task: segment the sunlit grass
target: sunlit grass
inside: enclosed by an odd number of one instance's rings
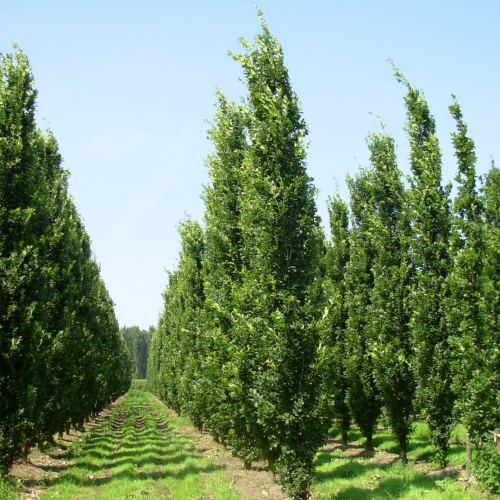
[[[360,452],[350,456],[339,448],[328,451],[321,450],[317,455],[317,478],[315,484],[315,494],[322,499],[389,499],[393,498],[404,499],[470,499],[478,497],[465,489],[455,477],[442,477],[438,475],[431,476],[426,474],[435,455],[435,450],[429,439],[427,424],[417,421],[408,446],[408,465],[401,462],[395,455],[399,454],[399,447],[389,429],[378,430],[373,439],[373,444],[377,451],[373,457],[365,457],[361,448],[365,440],[356,425],[349,431],[349,446],[358,446]],[[459,425],[452,433],[449,461],[451,466],[463,466],[465,462],[465,449],[463,445],[466,430]],[[331,437],[338,435],[337,429],[331,429]]]
[[[42,482],[47,489],[43,499],[95,499],[110,500],[139,498],[160,499],[170,498],[182,500],[203,499],[210,497],[231,500],[240,498],[224,475],[222,469],[201,456],[192,445],[190,439],[175,430],[167,411],[148,392],[132,389],[123,403],[115,408],[112,418],[100,427],[88,432],[80,442],[75,442],[62,458],[68,462],[60,470],[48,474]],[[143,418],[144,426],[136,425]]]
[[[12,478],[0,476],[0,500],[15,500],[18,498],[19,494],[18,495],[19,484],[16,484]]]
[[[467,492],[452,478],[432,478],[418,471],[416,466],[410,461],[406,466],[399,460],[391,464],[382,465],[369,458],[344,458],[340,456],[334,456],[328,461],[323,458],[322,463],[318,464],[317,471],[318,476],[315,489],[320,498],[356,499],[389,498],[410,499],[424,498],[441,499],[447,498],[460,499],[471,499],[477,497]]]

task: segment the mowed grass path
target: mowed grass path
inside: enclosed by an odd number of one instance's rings
[[[48,472],[41,484],[47,489],[42,499],[76,500],[93,499],[111,500],[128,499],[145,499],[203,500],[210,498],[236,500],[241,498],[233,488],[221,469],[202,457],[192,445],[188,437],[175,430],[174,423],[163,406],[149,392],[131,389],[122,403],[116,406],[110,419],[85,434],[82,440],[74,442],[66,452],[57,458],[63,462],[55,472]]]

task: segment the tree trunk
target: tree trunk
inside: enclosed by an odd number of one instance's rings
[[[342,447],[345,448],[347,447],[348,443],[348,430],[344,429],[342,429]]]
[[[400,440],[400,459],[404,462],[406,463],[407,461],[407,442],[406,437],[405,437]]]
[[[39,436],[38,435],[37,442],[37,446],[39,451],[43,453],[45,449],[45,445],[46,443],[44,438]]]
[[[366,437],[365,448],[365,452],[372,452],[374,451],[373,444],[373,435],[371,434],[367,436]]]
[[[274,450],[272,450],[268,452],[268,475],[270,479],[274,482],[275,480],[276,470],[276,466],[275,462],[276,458],[276,454]]]
[[[466,477],[470,477],[470,468],[472,460],[472,451],[470,439],[470,430],[467,430],[466,445],[466,469],[465,473]]]

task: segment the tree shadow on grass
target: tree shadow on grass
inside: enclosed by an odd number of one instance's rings
[[[126,435],[125,442],[116,440],[104,440],[98,436],[82,444],[74,463],[65,464],[56,468],[50,467],[50,471],[59,473],[58,477],[44,479],[45,487],[61,487],[66,484],[72,484],[82,487],[94,487],[104,485],[118,479],[128,478],[132,481],[160,480],[169,477],[178,479],[195,474],[208,474],[221,470],[220,466],[212,465],[196,464],[202,457],[195,449],[188,437],[173,432],[160,436],[157,431],[150,430],[142,433],[138,436],[131,434]]]
[[[332,470],[328,471],[316,470],[316,482],[321,483],[331,481],[337,479],[353,479],[366,474],[367,472],[372,471],[380,470],[381,465],[377,463],[358,463],[355,461],[350,461],[346,463],[340,464]]]
[[[383,480],[374,485],[364,487],[352,485],[340,490],[335,496],[336,499],[348,500],[349,499],[357,500],[372,499],[383,499],[402,498],[406,496],[410,487],[422,487],[422,494],[426,493],[430,490],[438,489],[431,479],[424,485],[421,478],[412,479],[410,480],[396,477]]]
[[[41,480],[45,488],[64,488],[67,484],[87,489],[104,486],[115,481],[160,481],[164,479],[182,479],[190,476],[209,475],[221,471],[223,467],[208,462],[194,447],[191,438],[171,429],[157,429],[158,424],[170,426],[172,421],[160,411],[155,411],[152,404],[140,405],[133,403],[118,407],[107,421],[111,422],[123,413],[128,415],[118,430],[110,430],[108,423],[104,422],[101,427],[96,426],[88,432],[78,444],[66,450],[64,455],[59,454],[57,458],[72,461],[56,467],[47,468],[47,477]],[[139,422],[139,428],[134,428]]]
[[[452,444],[449,451],[448,456],[449,457],[457,456],[465,453],[465,446],[461,445]],[[465,462],[465,456],[464,458],[464,464]]]
[[[416,470],[411,461],[406,467],[396,456],[393,463],[382,464],[375,461],[357,460],[352,457],[344,457],[338,452],[333,455],[326,452],[318,455],[318,466],[327,466],[332,463],[333,467],[326,471],[316,470],[316,484],[332,483],[331,489],[338,487],[334,494],[327,498],[360,500],[367,499],[379,499],[402,498],[407,496],[410,489],[418,495],[427,496],[433,491],[444,489],[441,476],[429,476]],[[456,484],[451,487],[456,489],[456,492],[460,491]],[[449,492],[450,498],[455,494],[454,490]],[[339,462],[335,468],[335,461]]]
[[[92,488],[110,483],[123,478],[127,478],[132,481],[162,480],[169,477],[180,479],[193,475],[207,474],[211,474],[222,469],[221,467],[211,464],[201,467],[188,462],[184,466],[175,468],[175,471],[166,468],[174,463],[169,459],[154,460],[154,464],[162,470],[157,470],[149,472],[135,468],[136,464],[133,460],[124,460],[121,465],[128,463],[132,466],[114,473],[108,469],[99,468],[103,473],[102,477],[97,477],[92,474],[87,474],[84,472],[78,475],[78,470],[65,472],[65,474],[57,478],[44,480],[45,487],[57,486],[62,487],[67,484],[73,484],[79,487]],[[182,463],[187,459],[185,458],[178,463]],[[187,456],[194,459],[199,457]]]

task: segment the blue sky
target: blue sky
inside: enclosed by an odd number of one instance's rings
[[[120,325],[139,325],[142,329],[157,322],[167,278],[165,269],[174,269],[180,245],[176,225],[187,214],[202,221],[204,208],[200,196],[203,184],[208,182],[204,161],[212,148],[206,137],[207,121],[213,117],[216,86],[233,101],[245,96],[240,67],[226,53],[240,51],[239,36],[251,40],[261,29],[251,0],[177,2],[153,0],[132,1],[0,0],[0,52],[8,53],[16,42],[30,59],[39,93],[37,119],[40,128],[49,125],[58,141],[67,169],[71,172],[70,189],[91,238],[104,281],[115,303]],[[391,58],[413,85],[423,89],[437,122],[438,135],[443,153],[443,180],[452,180],[457,170],[449,137],[455,125],[447,110],[452,101],[450,93],[456,94],[476,145],[479,174],[488,171],[491,155],[500,163],[498,83],[500,79],[498,25],[500,21],[500,1],[460,1],[331,1],[259,0],[270,31],[281,41],[294,90],[302,101],[304,117],[310,126],[308,170],[319,190],[318,210],[327,225],[326,198],[336,191],[336,177],[341,195],[346,198],[345,173],[355,174],[359,165],[368,165],[367,132],[380,130],[377,119],[367,113],[372,112],[384,118],[387,132],[397,138],[399,166],[408,174],[408,147],[404,132],[404,87],[396,82],[387,57]]]

